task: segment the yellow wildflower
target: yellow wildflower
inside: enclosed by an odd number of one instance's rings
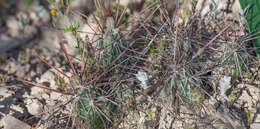
[[[56,15],[56,10],[55,9],[51,9],[50,11],[51,15],[55,17]]]

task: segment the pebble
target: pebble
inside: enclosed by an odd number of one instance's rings
[[[12,96],[13,93],[14,95],[14,91],[8,90],[7,87],[0,87],[0,98],[1,102],[3,97],[3,99],[11,96]]]
[[[6,24],[8,28],[8,34],[12,36],[13,37],[20,37],[20,26],[18,20],[13,16],[11,16],[7,18],[6,23]]]
[[[22,114],[24,113],[24,109],[18,105],[11,105],[10,108],[11,109]]]
[[[62,94],[60,93],[55,92],[51,92],[50,95],[50,99],[53,100],[59,100],[61,98]]]
[[[43,95],[44,89],[42,88],[36,87],[32,87],[31,90],[31,95],[34,97],[40,97],[41,95],[42,93]]]
[[[26,101],[25,99],[26,107],[28,111],[31,115],[39,115],[43,110],[43,105],[38,101],[40,100],[34,99],[27,99]]]

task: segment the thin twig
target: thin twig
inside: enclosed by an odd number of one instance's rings
[[[71,60],[67,52],[61,37],[61,35],[56,29],[57,37],[58,35],[60,45],[63,50],[67,60],[72,70],[74,75],[76,75],[76,72]]]
[[[43,59],[39,56],[36,57],[40,60],[40,61],[44,63],[50,67],[54,69],[58,72],[63,75],[69,79],[70,78],[67,74],[62,71],[51,65],[45,60]]]
[[[20,81],[27,84],[37,87],[52,91],[58,93],[68,95],[75,95],[72,93],[68,93],[64,92],[54,89],[52,89],[42,84],[40,84],[32,82],[19,78],[15,78],[15,80]]]

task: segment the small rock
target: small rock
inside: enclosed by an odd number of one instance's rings
[[[37,115],[41,113],[43,110],[43,106],[38,100],[34,99],[27,99],[26,106],[29,113],[33,115]]]
[[[11,105],[10,108],[11,109],[18,112],[22,114],[24,113],[24,109],[18,105]]]
[[[33,77],[37,75],[38,74],[34,71],[31,71],[30,73],[30,77]]]
[[[125,6],[127,6],[129,4],[130,0],[120,0],[119,3],[120,1],[120,5]]]
[[[23,33],[24,33],[26,38],[33,36],[35,36],[33,35],[37,33],[37,29],[33,26],[26,25]]]
[[[8,29],[8,34],[9,34],[13,37],[20,37],[20,26],[18,20],[14,17],[13,16],[8,18],[7,18],[6,22]]]
[[[26,92],[21,96],[24,98],[30,98],[32,96],[27,93],[29,92]]]
[[[212,13],[217,17],[220,17],[221,15],[222,10],[225,10],[227,6],[228,2],[228,0],[205,0],[207,1],[203,0],[199,0],[197,4],[196,10],[198,10],[198,13],[199,11],[202,17],[209,16],[211,12]]]
[[[43,6],[39,6],[38,8],[33,11],[31,11],[29,15],[32,20],[32,24],[35,25],[40,25],[42,22],[45,23],[50,21],[50,16],[48,12]]]
[[[54,72],[53,72],[49,70],[43,74],[38,82],[39,83],[47,82],[50,83],[49,87],[53,89],[57,88],[57,86],[55,84],[55,76]]]
[[[29,24],[30,20],[28,16],[25,12],[19,12],[19,14],[18,12],[16,16],[18,19],[18,21],[21,29],[24,29],[22,28]]]
[[[51,97],[47,94],[45,93],[41,95],[42,98],[46,100],[50,98]]]
[[[59,98],[63,95],[61,93],[53,92],[51,92],[50,95],[51,100],[56,100],[61,99]]]
[[[42,88],[36,87],[32,87],[31,90],[31,94],[33,97],[37,97],[42,95],[44,93],[44,89]]]
[[[55,106],[56,104],[57,106],[57,102],[49,99],[46,99],[46,103],[45,108],[47,107],[48,109],[47,110]]]
[[[8,66],[7,64],[6,66],[7,68],[6,69],[11,73],[17,72],[15,71],[18,69],[17,66],[14,61],[10,61]]]
[[[6,98],[13,95],[11,94],[14,94],[14,91],[8,90],[8,89],[4,87],[0,87],[0,100],[2,100],[2,98]]]
[[[42,33],[42,36],[44,40],[40,40],[40,44],[39,42],[40,47],[44,47],[49,49],[53,51],[54,52],[59,52],[60,48],[58,37],[56,36],[55,32],[47,28],[43,28],[42,26],[41,31],[45,33]]]
[[[4,129],[31,129],[31,126],[17,119],[16,118],[9,115],[6,115],[1,121],[2,124],[3,122]]]
[[[51,19],[51,18],[47,10],[42,6],[40,6],[40,7],[37,11],[37,17],[38,15],[41,19],[41,21],[45,23],[50,21]]]
[[[17,69],[17,71],[15,71],[17,76],[23,78],[25,78],[26,74],[25,71],[27,71],[25,66],[25,68],[20,65],[17,65],[15,69]]]
[[[33,25],[37,25],[39,22],[39,18],[36,13],[37,12],[31,12],[29,15],[30,19],[32,19],[32,21]]]

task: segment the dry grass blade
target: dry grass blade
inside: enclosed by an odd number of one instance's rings
[[[102,26],[100,22],[95,15],[93,15],[94,19],[98,25],[100,30],[99,31],[103,33],[105,33],[104,27]],[[96,32],[96,31],[95,30],[95,32]]]
[[[116,19],[117,23],[116,26],[118,26],[127,8],[127,6],[125,6],[123,11],[119,18],[120,19]]]
[[[86,23],[91,30],[91,31],[95,32],[95,29],[90,25],[86,19],[88,18],[86,15],[80,12],[76,11],[72,11],[73,14],[78,17],[83,21],[85,22],[83,23]],[[92,33],[91,33],[89,34],[94,34]]]
[[[154,35],[152,39],[148,44],[143,50],[142,53],[145,54],[149,49],[153,42],[158,36],[160,32],[161,32],[165,25],[166,27],[167,23],[165,22],[160,28],[156,34]]]
[[[83,49],[81,57],[81,65],[80,76],[82,77],[84,74],[86,63],[87,59],[85,62],[85,53],[86,43],[87,45],[86,41],[87,43],[86,39],[84,42]]]
[[[207,43],[204,47],[199,49],[197,53],[191,58],[194,59],[203,53],[206,48],[211,44],[214,42],[212,41],[214,41],[224,32],[233,24],[230,24],[223,29],[213,38],[208,42],[210,43]]]
[[[54,69],[58,72],[63,75],[69,79],[70,77],[65,73],[55,67],[51,65],[45,60],[43,59],[39,56],[37,56],[38,59],[50,67]]]
[[[148,56],[147,54],[144,54],[135,50],[127,48],[123,46],[121,47],[131,52],[135,52],[133,53],[138,54],[145,57],[149,57]]]
[[[177,50],[178,44],[177,40],[178,32],[178,25],[176,25],[176,31],[174,39],[174,59],[176,63],[177,61]]]
[[[101,4],[99,0],[95,0],[95,2],[96,2],[98,7],[97,8],[97,9],[101,9],[101,13],[104,18],[105,16],[105,14],[102,8]]]
[[[71,68],[74,75],[76,75],[76,72],[71,60],[67,52],[63,42],[61,36],[60,32],[56,30],[56,33],[58,37],[60,45],[63,50],[67,60]]]
[[[142,14],[146,13],[145,12],[150,10],[152,8],[158,4],[158,2],[154,2],[154,3],[143,9],[138,13]]]
[[[119,14],[120,4],[120,0],[118,0],[117,3],[116,15],[115,19],[116,21],[114,22],[119,22],[117,21]]]

